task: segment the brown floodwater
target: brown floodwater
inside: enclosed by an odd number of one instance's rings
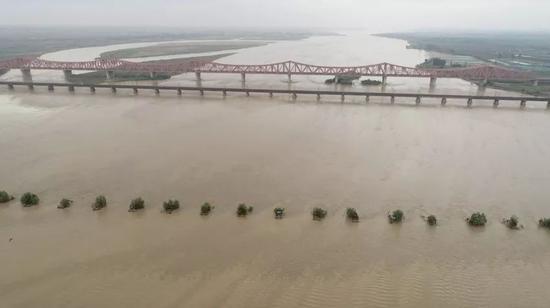
[[[23,208],[17,201],[0,205],[0,299],[2,307],[502,307],[547,307],[550,300],[547,284],[550,271],[550,232],[537,228],[537,219],[550,215],[550,166],[547,161],[550,153],[550,112],[534,107],[523,111],[512,105],[495,110],[486,105],[465,109],[463,101],[441,108],[436,101],[415,108],[413,101],[390,105],[375,100],[369,104],[343,104],[304,97],[293,103],[286,95],[270,99],[262,95],[221,97],[215,93],[202,98],[190,93],[179,98],[173,93],[163,93],[158,97],[145,93],[135,97],[123,91],[114,96],[106,92],[68,94],[61,90],[55,93],[0,90],[0,188],[18,196],[30,190],[42,198],[39,207]],[[487,213],[489,225],[478,229],[468,227],[463,218],[477,210]],[[516,232],[505,228],[499,220],[517,214],[525,228]],[[179,198],[183,209],[170,215],[161,212],[162,201]],[[388,210],[403,209],[406,218],[401,225],[389,225],[386,217]],[[91,212],[90,205],[98,194],[106,194],[109,204],[105,211]],[[127,213],[130,199],[143,196],[147,209],[138,213]],[[242,201],[256,207],[248,218],[236,218],[235,208]],[[313,222],[309,211],[318,206],[329,209],[325,221]],[[357,207],[360,223],[346,223],[345,208]],[[199,217],[199,206],[207,201],[216,206],[211,217]],[[428,227],[420,216],[437,214],[440,226]],[[75,200],[72,209],[55,209],[63,196]],[[288,216],[281,220],[273,219],[273,207],[286,207]]]

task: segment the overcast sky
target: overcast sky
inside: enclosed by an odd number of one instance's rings
[[[474,30],[527,30],[550,31],[550,0],[146,0],[0,0],[1,15],[0,24],[9,25],[84,25],[125,26],[226,27],[281,27],[364,28],[374,31],[433,30],[443,29]]]

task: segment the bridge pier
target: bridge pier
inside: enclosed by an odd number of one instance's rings
[[[34,90],[34,86],[31,84],[29,84],[28,87],[29,90],[32,91]]]
[[[226,97],[227,96],[227,92],[228,91],[224,90],[222,92],[223,97]]]
[[[117,90],[116,87],[111,87],[111,92],[114,94],[116,94]]]
[[[197,82],[198,81],[202,80],[201,79],[201,73],[200,71],[196,71],[195,74]]]
[[[435,87],[437,79],[436,77],[430,77],[430,86],[431,88]]]
[[[468,98],[467,103],[467,107],[472,107],[473,101],[473,99],[472,98]]]
[[[288,74],[288,83],[292,83],[292,75],[290,74]]]
[[[10,83],[10,84],[7,85],[9,90],[14,90],[14,85]]]
[[[245,73],[241,73],[241,82],[244,83],[246,82],[246,74]]]
[[[26,82],[32,82],[32,77],[31,70],[27,68],[24,68],[20,70],[22,74],[23,80]]]
[[[292,94],[292,99],[295,100],[297,99],[297,95],[294,91]]]
[[[318,93],[316,96],[317,96],[317,101],[320,101],[321,99],[321,94]]]
[[[54,90],[54,86],[52,85],[48,85],[48,90],[49,92],[53,92]]]
[[[90,88],[90,92],[93,93],[97,92],[96,91],[96,88],[92,86]]]
[[[249,97],[250,96],[250,92],[248,91],[246,91],[246,96]]]
[[[149,75],[150,75],[150,79],[155,79],[157,75],[157,73],[155,72],[150,72]]]
[[[273,92],[270,92],[269,95],[270,98],[273,98],[273,94],[274,96]]]
[[[415,101],[416,105],[420,105],[421,103],[421,97],[419,96],[417,96]]]
[[[177,89],[177,95],[180,96],[181,96],[183,91],[181,90],[183,89]]]
[[[199,93],[200,91],[200,96],[204,96],[204,90],[200,90]]]
[[[539,86],[539,80],[533,80],[533,81],[532,85],[536,87]]]
[[[72,93],[76,92],[75,91],[75,87],[71,85],[69,86],[68,87],[68,91]]]
[[[345,95],[343,94],[341,94],[341,102],[344,103],[345,101]]]
[[[159,88],[155,88],[155,93],[156,95],[160,95],[160,89]]]
[[[493,107],[496,108],[499,106],[499,99],[495,99],[493,103]]]
[[[447,98],[445,97],[444,96],[441,100],[441,106],[445,106],[447,103]]]
[[[370,99],[369,95],[366,95],[365,100],[367,104],[370,100]]]
[[[392,95],[390,99],[391,104],[394,104],[395,102],[395,96]]]
[[[548,109],[550,109],[550,101],[548,101],[546,107]]]
[[[523,99],[520,101],[520,108],[525,108],[526,106],[526,101],[527,100]]]
[[[106,71],[106,79],[109,81],[113,80],[115,77],[115,72],[113,71]]]
[[[133,91],[134,95],[138,95],[138,88],[133,88]]]
[[[63,70],[64,77],[66,81],[70,81],[70,80],[72,76],[72,70]]]
[[[387,77],[388,76],[384,75],[382,77],[382,86],[385,86],[387,83]]]

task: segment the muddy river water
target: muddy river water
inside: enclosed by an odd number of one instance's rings
[[[39,88],[32,93],[22,88],[0,91],[0,188],[18,196],[29,190],[41,197],[40,206],[24,209],[17,201],[0,205],[0,307],[484,307],[549,307],[548,279],[550,272],[550,232],[537,228],[537,219],[550,216],[550,137],[550,113],[536,106],[523,110],[511,105],[496,110],[484,105],[468,109],[458,102],[443,108],[434,102],[416,106],[406,99],[392,106],[381,100],[365,104],[358,99],[344,103],[305,97],[294,102],[288,96],[198,95],[190,93],[178,98],[174,93],[132,95],[122,90],[115,95],[99,90],[94,96],[83,89],[72,95],[61,89],[52,94]],[[424,52],[405,49],[405,42],[354,34],[342,37],[318,37],[296,42],[284,42],[243,50],[219,62],[252,63],[288,60],[339,65],[387,61],[412,66],[426,56]],[[324,88],[323,78],[301,77],[289,85],[279,76],[251,76],[247,83],[258,86]],[[429,91],[428,80],[389,80],[387,91]],[[462,80],[440,80],[433,91],[475,92],[479,89]],[[469,228],[463,219],[476,210],[485,212],[490,222],[483,228]],[[205,75],[205,84],[239,85],[239,76]],[[163,200],[178,198],[183,208],[170,215],[160,212]],[[106,195],[110,204],[104,211],[92,212],[89,206],[98,194]],[[523,230],[509,230],[499,222],[510,215],[519,215]],[[406,214],[402,224],[388,225],[386,212],[399,208]],[[143,196],[147,209],[137,213],[127,213],[130,199]],[[255,206],[248,218],[236,218],[235,208],[242,201]],[[328,209],[325,221],[312,221],[310,211],[318,206]],[[356,207],[360,216],[359,224],[345,221],[345,208]],[[199,217],[199,206],[207,201],[216,206],[210,217]],[[56,205],[63,196],[75,200],[69,210],[57,210]],[[421,217],[433,213],[440,219],[438,227],[428,227]],[[180,75],[162,84],[193,83],[193,76]],[[288,210],[285,219],[273,220],[274,206]]]

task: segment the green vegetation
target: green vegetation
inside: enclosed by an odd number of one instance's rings
[[[362,80],[361,83],[363,85],[368,85],[366,86],[370,85],[375,86],[382,85],[382,81],[377,80],[365,79],[367,80]]]
[[[73,201],[69,199],[64,198],[58,203],[60,204],[56,207],[59,209],[65,209],[71,207]]]
[[[503,222],[507,227],[511,229],[515,229],[515,230],[520,228],[519,222],[519,218],[517,216],[513,215],[508,219],[504,219]]]
[[[284,217],[285,213],[285,208],[278,207],[274,209],[274,214],[276,219],[282,219]]]
[[[474,226],[483,226],[487,223],[487,219],[484,213],[476,212],[477,213],[473,213],[470,218],[467,218],[467,221],[469,225]]]
[[[180,204],[178,200],[169,200],[165,202],[163,202],[163,207],[164,211],[170,214],[174,211],[179,209],[180,208]]]
[[[201,216],[208,216],[211,212],[213,208],[214,207],[209,204],[211,203],[206,202],[201,206],[200,213]]]
[[[436,216],[432,215],[429,215],[426,220],[428,224],[428,225],[433,226],[437,225],[437,220]]]
[[[105,196],[101,195],[99,196],[97,196],[95,201],[93,205],[92,203],[92,209],[95,211],[101,210],[107,206],[107,200]]]
[[[404,215],[403,211],[399,210],[396,210],[389,214],[388,217],[390,224],[399,223],[401,222],[404,217]]]
[[[0,203],[6,203],[14,199],[14,197],[6,192],[7,191],[0,191]]]
[[[253,207],[251,206],[247,206],[246,204],[242,203],[238,205],[237,210],[237,216],[242,217],[246,216],[251,213],[252,213],[253,209]]]
[[[31,206],[38,205],[40,200],[38,196],[32,193],[28,192],[22,195],[20,199],[21,204],[25,207],[29,207]]]
[[[140,197],[131,201],[130,205],[129,206],[129,212],[134,212],[145,208],[145,204],[144,200]]]
[[[350,220],[354,222],[358,222],[359,220],[359,216],[355,208],[347,208],[346,212],[346,216],[348,220]]]
[[[541,227],[550,229],[550,218],[544,218],[539,220],[539,226]]]
[[[321,220],[325,218],[326,217],[328,212],[322,208],[316,207],[312,210],[313,221],[314,220]]]

